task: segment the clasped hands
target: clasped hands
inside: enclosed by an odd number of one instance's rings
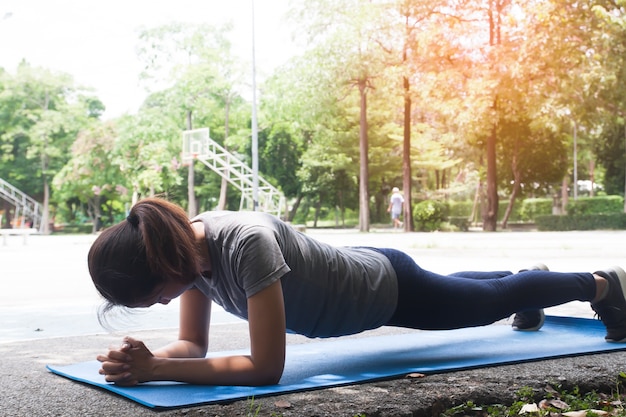
[[[134,386],[141,382],[150,380],[151,372],[155,357],[146,346],[142,342],[129,337],[125,337],[119,349],[111,348],[106,355],[98,355],[97,360],[102,364],[98,374],[104,375],[107,382],[112,382],[118,385],[125,386]]]

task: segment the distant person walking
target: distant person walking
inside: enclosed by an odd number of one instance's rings
[[[394,187],[392,190],[392,194],[390,198],[390,202],[387,211],[389,214],[390,212],[394,228],[401,228],[404,224],[400,221],[400,217],[402,213],[404,200],[403,196],[401,195],[398,187]]]

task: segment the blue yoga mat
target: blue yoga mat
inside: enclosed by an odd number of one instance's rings
[[[64,366],[47,365],[49,371],[62,376],[108,390],[151,408],[164,409],[233,401],[241,399],[332,387],[392,378],[415,372],[428,374],[561,357],[626,350],[626,344],[612,344],[604,341],[605,329],[599,320],[579,318],[548,316],[543,328],[537,332],[515,332],[507,325],[497,325],[446,331],[419,331],[407,334],[354,339],[342,338],[288,346],[284,375],[278,385],[261,387],[193,385],[173,382],[152,382],[126,388],[107,383],[98,372],[100,365],[96,360]],[[238,351],[210,353],[211,357],[243,353]]]

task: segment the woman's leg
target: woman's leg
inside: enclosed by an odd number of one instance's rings
[[[462,271],[456,272],[446,276],[465,278],[476,279],[486,279],[501,278],[505,276],[511,275],[514,273],[510,271]]]
[[[421,269],[406,253],[391,249],[384,249],[380,251],[389,258],[397,274],[399,286],[398,306],[388,325],[432,330],[447,329],[485,325],[507,317],[516,312],[531,309],[539,309],[557,305],[574,300],[589,301],[595,296],[596,287],[593,275],[589,273],[559,273],[533,270],[494,278],[489,272],[490,279],[479,279],[475,277],[444,276]]]
[[[515,315],[511,324],[514,330],[523,331],[537,331],[543,326],[545,319],[545,314],[543,309],[526,309],[524,310],[515,312]],[[487,273],[474,271],[464,271],[451,274],[448,276],[453,276],[480,279],[500,278],[512,274],[510,271],[496,271]],[[541,270],[548,271],[548,267],[543,264],[537,264],[525,270]]]

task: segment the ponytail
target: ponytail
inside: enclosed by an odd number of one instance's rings
[[[162,285],[168,280],[185,284],[193,281],[200,273],[199,259],[194,232],[184,211],[181,207],[162,199],[151,198],[140,201],[133,206],[126,220],[103,231],[91,247],[88,256],[88,267],[94,285],[109,304],[105,311],[117,305],[128,306],[136,305],[147,299]]]

